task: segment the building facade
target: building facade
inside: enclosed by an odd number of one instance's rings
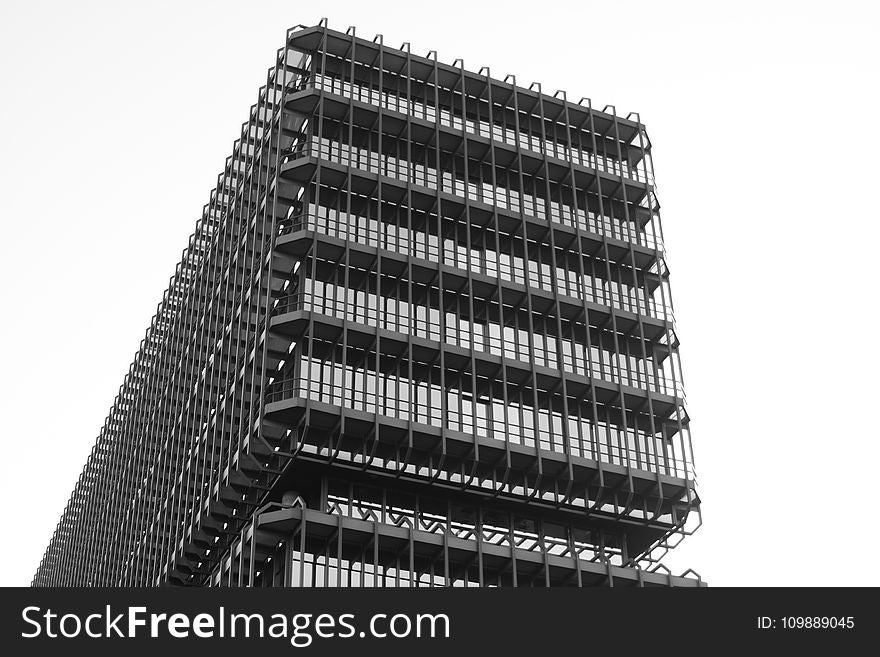
[[[291,29],[166,291],[32,582],[36,585],[431,586],[698,586],[699,576],[672,576],[658,559],[701,522],[649,140],[640,119],[528,87],[426,56],[328,29],[327,25]]]

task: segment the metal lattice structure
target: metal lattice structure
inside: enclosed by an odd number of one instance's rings
[[[33,585],[464,586],[701,585],[699,576],[672,576],[657,559],[701,522],[648,137],[639,118],[528,87],[428,57],[329,29],[324,22],[290,30],[148,330],[33,580]]]

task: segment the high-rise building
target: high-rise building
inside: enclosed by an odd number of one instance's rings
[[[328,29],[325,23],[291,29],[165,293],[32,582],[36,585],[471,586],[701,585],[697,575],[672,576],[658,558],[700,523],[689,432],[648,137],[638,115],[624,116],[530,86],[448,64],[401,49]]]

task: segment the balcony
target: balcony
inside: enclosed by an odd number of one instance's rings
[[[563,320],[583,323],[588,316],[592,325],[604,325],[613,321],[618,333],[645,339],[653,343],[654,348],[666,352],[677,345],[673,326],[669,321],[657,319],[649,315],[641,315],[615,307],[527,286],[500,278],[463,270],[426,259],[416,258],[392,251],[385,251],[357,242],[346,241],[306,229],[290,232],[286,227],[276,241],[276,250],[296,258],[304,258],[308,254],[335,263],[348,251],[349,265],[373,270],[385,276],[412,280],[415,285],[439,285],[442,276],[444,289],[476,298],[489,299],[517,308],[531,304],[531,311],[540,314],[558,315]]]
[[[625,285],[558,266],[554,276],[549,264],[488,249],[472,249],[452,243],[441,249],[436,236],[354,215],[318,216],[311,212],[298,215],[284,222],[279,234],[284,235],[302,231],[312,231],[339,239],[449,266],[554,294],[559,294],[674,324],[674,315],[671,303],[666,302],[667,290],[660,290],[659,299],[654,296],[663,279],[652,271],[645,284],[646,289]]]
[[[535,409],[522,405],[505,406],[501,399],[489,398],[490,403],[461,402],[456,390],[447,393],[445,406],[436,387],[417,382],[397,381],[393,387],[400,393],[409,386],[406,399],[392,398],[367,389],[370,380],[378,380],[377,387],[389,379],[364,372],[353,376],[369,381],[363,388],[352,383],[322,382],[305,378],[292,378],[274,382],[269,386],[265,400],[267,418],[278,412],[290,422],[301,414],[294,408],[305,408],[308,399],[310,409],[326,408],[328,427],[333,427],[345,407],[350,429],[362,425],[361,440],[372,431],[374,422],[385,423],[406,433],[409,427],[413,431],[414,448],[430,451],[439,431],[449,440],[460,441],[465,450],[456,456],[467,454],[467,446],[482,445],[485,453],[510,451],[533,458],[537,452],[555,454],[563,459],[582,459],[653,474],[660,473],[679,478],[695,479],[695,473],[685,437],[680,433],[667,439],[632,430],[593,425],[591,420],[573,414],[578,407],[570,403],[567,430],[561,419],[561,414],[544,408]],[[526,458],[521,467],[529,468]]]
[[[327,140],[318,143],[311,139],[301,139],[294,148],[283,154],[281,162],[282,174],[307,167],[305,171],[298,171],[297,180],[310,180],[314,171],[314,165],[306,159],[313,158],[340,165],[340,172],[354,174],[358,171],[397,181],[405,187],[411,185],[415,193],[425,195],[433,202],[438,193],[454,198],[462,205],[464,200],[484,205],[490,213],[497,211],[518,220],[524,217],[545,223],[549,221],[654,250],[662,250],[662,241],[652,233],[639,228],[650,224],[652,215],[648,207],[639,207],[637,222],[623,221],[555,202],[550,202],[506,188],[468,183],[445,172],[439,177],[435,168],[413,164],[397,158]],[[647,199],[643,194],[639,198]]]

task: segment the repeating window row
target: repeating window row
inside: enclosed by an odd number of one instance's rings
[[[313,82],[304,81],[299,88],[312,85],[317,89],[427,121],[487,138],[542,155],[548,156],[637,181],[654,185],[654,176],[646,157],[633,164],[621,160],[615,155],[597,154],[582,145],[568,144],[531,132],[527,132],[476,117],[461,118],[460,111],[442,107],[438,112],[433,104],[415,99],[408,99],[399,94],[380,90],[375,87],[352,82],[328,75],[316,74]],[[530,123],[528,115],[520,111],[521,127]],[[566,127],[559,125],[562,130],[567,131]]]
[[[648,415],[597,405],[592,418],[573,413],[565,414],[552,405],[561,403],[561,398],[528,387],[519,387],[515,396],[499,382],[483,381],[488,390],[477,396],[447,381],[445,389],[438,380],[412,380],[401,374],[381,372],[303,355],[298,362],[299,373],[269,386],[267,402],[290,398],[305,398],[337,406],[502,441],[645,470],[680,476],[691,471],[687,446],[680,431],[677,439],[666,440]],[[580,402],[571,398],[567,405],[579,409]]]
[[[653,182],[650,162],[642,162],[650,142],[642,129],[637,132],[626,131],[628,141],[615,139],[612,121],[607,116],[595,115],[593,122],[582,119],[579,126],[564,122],[564,114],[554,109],[553,116],[545,115],[531,99],[519,108],[510,102],[510,93],[501,103],[499,98],[484,97],[403,75],[399,72],[386,70],[381,73],[376,65],[357,62],[328,53],[314,69],[291,87],[291,91],[311,86],[342,96],[459,130],[465,131],[540,153],[546,152],[562,159],[573,158],[579,163],[613,173],[627,175],[635,180]],[[618,149],[623,149],[623,163]]]
[[[670,295],[667,281],[662,281],[652,293],[648,289],[590,274],[580,274],[569,267],[555,266],[548,262],[540,262],[522,255],[500,252],[494,249],[469,247],[449,238],[441,239],[436,235],[321,206],[310,204],[308,213],[298,216],[291,226],[291,230],[308,229],[338,238],[468,270],[480,274],[576,298],[667,321],[674,321],[673,309],[668,302]]]
[[[535,218],[580,228],[586,231],[660,250],[662,242],[657,235],[651,221],[641,230],[632,222],[614,219],[588,208],[575,208],[564,202],[544,198],[539,195],[494,184],[490,181],[466,181],[459,175],[450,171],[444,171],[438,176],[436,168],[426,164],[410,162],[403,158],[344,143],[324,137],[301,138],[296,147],[284,156],[285,161],[306,156],[313,156],[365,171],[409,182],[432,190],[436,190],[490,205],[516,213],[522,213]]]
[[[651,355],[646,359],[642,354],[622,353],[615,349],[614,336],[607,332],[598,332],[599,338],[589,346],[574,338],[545,334],[537,331],[546,328],[543,321],[533,326],[535,333],[520,324],[517,310],[508,307],[507,316],[514,321],[504,325],[488,319],[475,320],[447,310],[441,314],[438,308],[309,278],[305,278],[301,291],[275,301],[274,314],[303,309],[367,326],[378,327],[405,335],[411,335],[464,348],[576,374],[664,394],[684,398],[683,386],[676,372],[675,358],[668,358],[657,364]]]

